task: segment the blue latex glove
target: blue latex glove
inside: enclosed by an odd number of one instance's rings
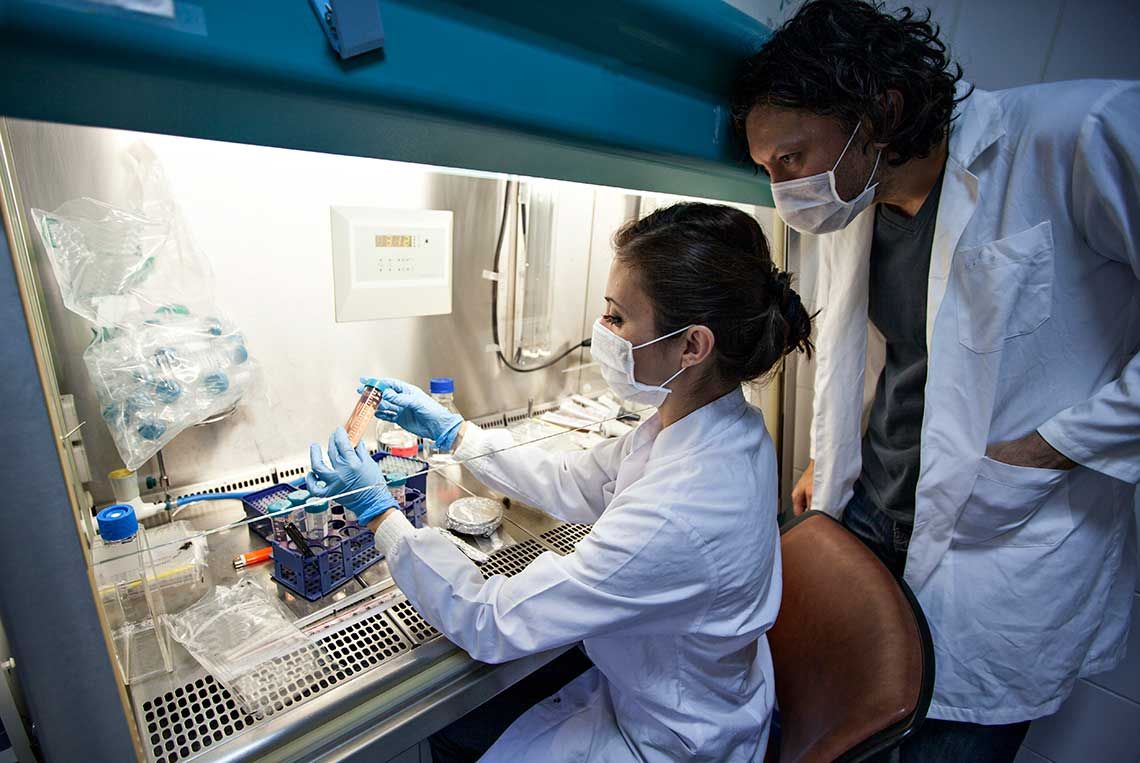
[[[361,384],[373,386],[381,390],[382,398],[375,417],[394,423],[412,434],[433,440],[440,450],[450,451],[463,421],[463,417],[445,408],[421,389],[411,384],[396,379],[367,377],[361,379]]]
[[[333,498],[344,507],[354,513],[358,522],[363,526],[386,511],[399,505],[389,491],[380,468],[372,459],[364,442],[353,448],[343,427],[339,427],[333,432],[328,445],[328,464],[318,444],[314,443],[310,446],[311,471],[305,478],[307,488],[313,496],[320,498]],[[360,491],[347,495],[340,495],[350,491]]]

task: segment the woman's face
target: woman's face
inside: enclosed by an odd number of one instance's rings
[[[652,303],[642,287],[636,273],[619,258],[615,258],[610,267],[605,294],[606,309],[601,318],[602,324],[611,331],[636,346],[655,340],[659,337],[654,318]],[[660,384],[675,374],[680,367],[682,351],[685,345],[685,333],[634,351],[636,381],[646,384]]]

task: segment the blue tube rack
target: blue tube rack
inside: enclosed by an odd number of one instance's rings
[[[339,520],[345,524],[326,535],[323,544],[310,540],[310,547],[315,554],[307,558],[292,542],[279,543],[273,540],[274,580],[311,602],[330,593],[349,581],[352,577],[380,560],[382,556],[375,546],[373,533],[353,520],[339,519],[345,515],[340,515],[330,520],[330,525]],[[409,501],[401,509],[418,528],[413,516],[423,517],[426,509],[426,496],[417,490],[408,489]]]
[[[293,491],[293,485],[281,483],[247,494],[242,500],[247,517],[256,518],[249,526],[251,531],[273,546],[274,580],[309,601],[314,601],[333,591],[383,557],[375,547],[373,533],[347,516],[343,508],[333,502],[330,525],[340,522],[322,542],[310,541],[315,555],[306,558],[292,542],[279,543],[273,539],[271,519],[266,516],[269,504]],[[400,508],[415,527],[422,527],[426,518],[426,492],[409,486],[407,490],[408,501]],[[426,486],[426,474],[421,483]]]

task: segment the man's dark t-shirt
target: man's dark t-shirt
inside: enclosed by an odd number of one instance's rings
[[[916,490],[920,465],[920,439],[924,408],[924,392],[927,369],[926,323],[928,278],[932,245],[942,182],[941,176],[917,214],[911,219],[883,205],[877,206],[871,253],[869,295],[869,317],[886,341],[885,366],[878,383],[862,448],[863,467],[860,481],[868,497],[877,508],[896,521],[912,524],[914,520]]]

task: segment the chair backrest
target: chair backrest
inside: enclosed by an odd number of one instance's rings
[[[774,665],[777,701],[780,714],[779,763],[811,763],[829,761],[858,761],[890,748],[912,732],[925,717],[933,690],[934,664],[932,642],[924,616],[908,586],[894,578],[873,553],[836,520],[821,512],[808,512],[782,528],[783,598],[777,621],[768,634]]]

